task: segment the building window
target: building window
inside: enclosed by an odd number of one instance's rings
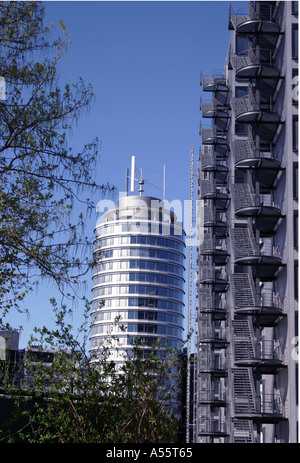
[[[242,86],[240,86],[235,88],[235,98],[242,98],[247,96],[248,94],[248,87]]]
[[[298,59],[298,25],[295,25],[295,23],[292,27],[292,56],[294,59]]]
[[[294,163],[293,168],[293,198],[296,200],[298,200],[298,164],[296,163]]]
[[[295,211],[294,214],[294,244],[294,248],[298,249],[298,211]]]
[[[248,45],[249,40],[247,36],[245,35],[236,35],[236,55],[239,55],[246,54],[249,44]]]
[[[293,131],[293,151],[298,151],[298,117],[294,117],[293,120],[292,133]]]
[[[294,264],[294,287],[295,295],[295,299],[298,299],[298,261],[295,261]]]
[[[235,125],[235,135],[240,136],[246,136],[247,134],[247,124],[237,123]]]
[[[298,12],[298,1],[293,1],[291,2],[292,4],[292,14],[296,14],[297,16]]]

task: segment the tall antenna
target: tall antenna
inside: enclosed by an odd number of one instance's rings
[[[129,174],[129,170],[130,169],[126,168],[126,173],[125,188],[126,196],[128,196],[128,184]]]
[[[126,196],[128,196],[129,190],[128,184],[129,182],[129,177],[130,179],[130,192],[134,192],[135,187],[135,183],[139,183],[139,193],[141,197],[144,191],[144,184],[147,183],[151,185],[152,187],[157,188],[161,190],[161,189],[154,185],[149,183],[148,180],[155,177],[159,175],[161,175],[161,173],[153,176],[146,179],[144,179],[142,170],[141,168],[139,173],[137,169],[136,170],[135,157],[136,156],[132,156],[131,159],[131,171],[129,176],[129,170],[127,167],[126,172],[126,179],[125,186]],[[163,179],[163,199],[165,199],[165,166],[164,164]]]
[[[132,156],[131,161],[131,184],[130,191],[133,192],[134,190],[134,183],[135,177],[134,179],[135,171],[135,156]]]
[[[189,264],[188,287],[188,329],[187,352],[187,377],[186,392],[187,396],[186,401],[186,443],[190,443],[190,388],[191,366],[191,315],[192,311],[191,307],[192,299],[192,240],[191,242],[193,219],[193,179],[194,157],[194,150],[192,146],[190,157],[190,202],[189,225]]]

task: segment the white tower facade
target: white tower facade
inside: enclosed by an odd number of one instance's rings
[[[173,348],[180,348],[182,344],[184,311],[184,271],[185,247],[182,223],[177,221],[176,215],[172,212],[164,209],[164,202],[156,198],[132,195],[121,198],[115,208],[104,213],[101,222],[96,225],[95,251],[98,260],[93,277],[93,305],[91,331],[91,353],[103,346],[110,346],[110,358],[120,365],[125,355],[132,349],[132,342],[136,337],[145,341],[145,349],[159,341],[163,345]]]

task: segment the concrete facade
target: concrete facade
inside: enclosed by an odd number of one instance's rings
[[[245,9],[237,11],[231,6],[229,14],[229,28],[232,32],[223,75],[201,76],[202,95],[201,100],[202,119],[200,128],[201,146],[198,167],[198,197],[204,210],[203,223],[198,222],[204,237],[197,249],[197,309],[196,372],[197,392],[194,411],[194,442],[267,443],[294,443],[298,441],[298,269],[298,100],[297,96],[298,54],[298,2],[258,2],[249,2]]]

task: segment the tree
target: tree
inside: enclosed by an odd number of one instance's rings
[[[31,350],[32,355],[27,357],[23,366],[26,372],[26,380],[19,386],[12,382],[11,374],[5,388],[5,380],[2,381],[4,389],[9,396],[15,398],[17,414],[16,418],[23,417],[23,424],[13,434],[4,429],[0,435],[0,442],[56,443],[153,443],[176,442],[179,423],[178,410],[172,406],[172,401],[177,399],[179,377],[173,370],[178,364],[178,352],[162,348],[159,344],[149,349],[146,358],[138,341],[134,343],[131,354],[126,357],[121,371],[117,371],[116,366],[108,357],[109,347],[101,349],[89,358],[86,353],[86,322],[90,306],[86,304],[85,320],[78,332],[77,336],[73,335],[72,326],[67,323],[67,307],[59,308],[53,300],[56,314],[56,329],[50,330],[45,327],[36,329],[36,337],[31,340],[40,346],[40,351]],[[47,353],[54,350],[53,362],[46,359]],[[44,354],[44,359],[39,361],[36,353]]]
[[[74,217],[74,205],[81,200],[84,211],[93,206],[89,198],[82,198],[83,191],[107,191],[108,185],[97,186],[93,178],[98,154],[98,139],[93,140],[76,153],[69,146],[69,138],[72,126],[77,122],[81,114],[89,108],[93,98],[92,88],[81,79],[75,84],[68,84],[62,89],[58,86],[57,64],[67,50],[69,39],[65,25],[61,23],[61,37],[51,40],[51,27],[43,24],[44,8],[40,2],[33,1],[15,2],[0,2],[0,75],[5,81],[5,99],[0,100],[0,306],[3,316],[13,306],[18,308],[25,295],[45,278],[50,278],[64,295],[71,294],[71,289],[76,290],[79,279],[92,265],[92,252],[81,254],[91,243],[83,234],[85,218],[83,212]]]

